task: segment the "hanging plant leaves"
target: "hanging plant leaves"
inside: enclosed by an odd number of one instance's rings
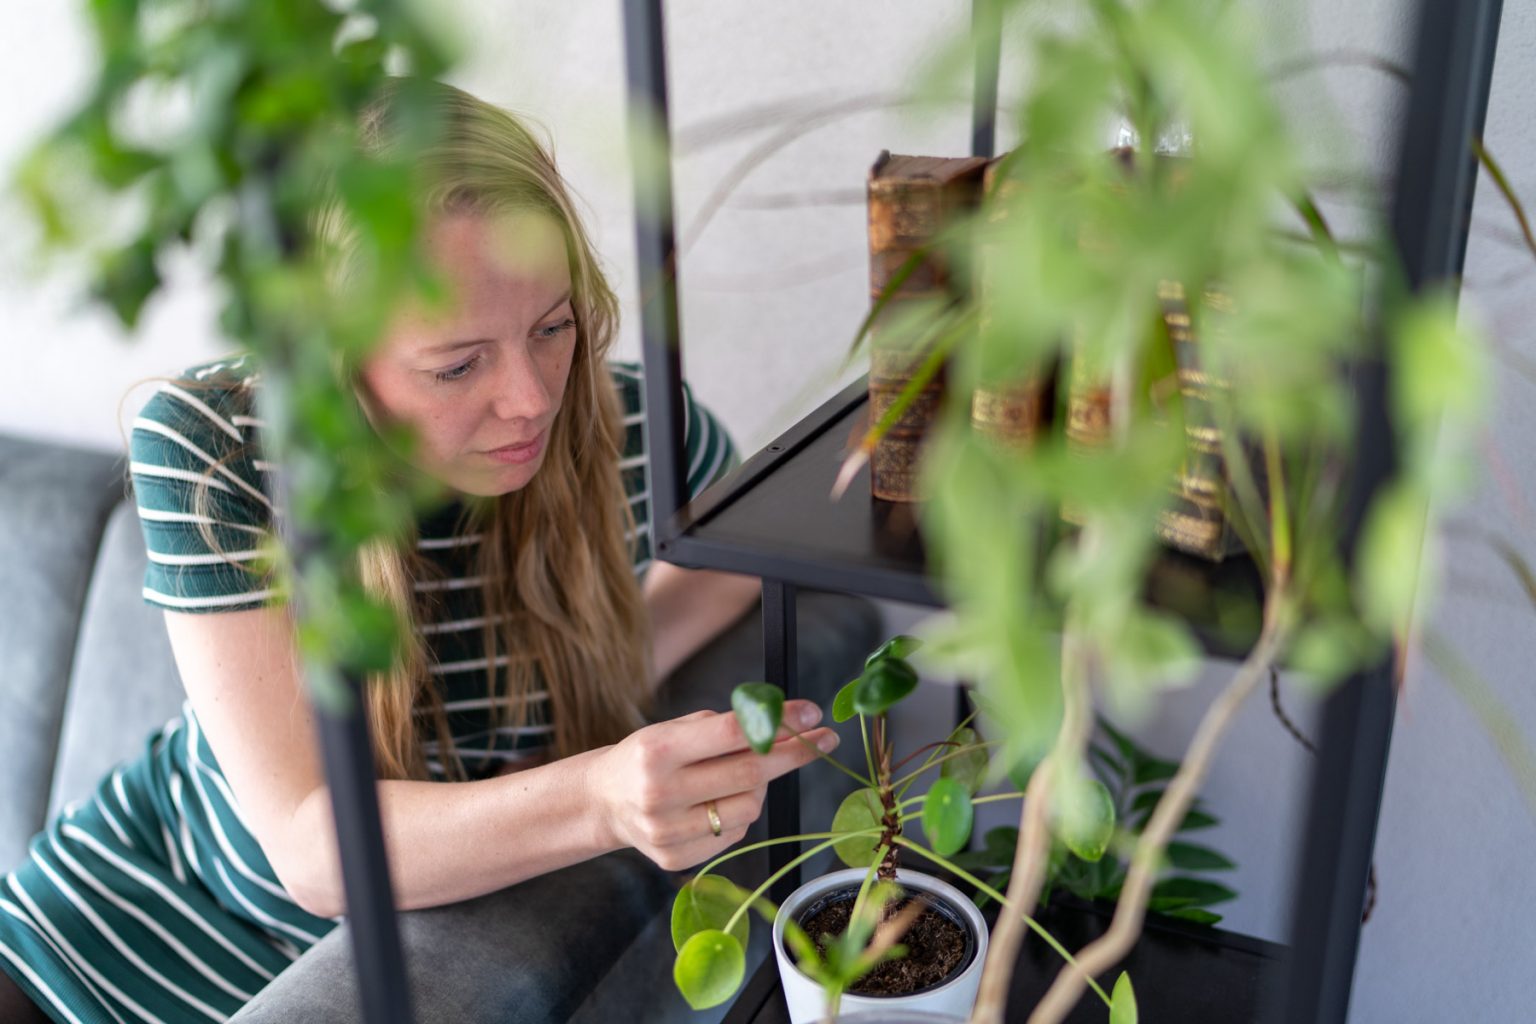
[[[878,795],[871,788],[860,788],[847,796],[834,815],[831,832],[857,832],[879,827],[883,811]],[[837,856],[849,867],[866,867],[874,862],[879,839],[879,835],[860,835],[840,840],[832,847]]]
[[[731,703],[733,710],[751,749],[760,754],[767,754],[772,747],[781,722],[784,700],[783,691],[776,686],[762,682],[741,683],[733,690]]]
[[[725,925],[749,894],[725,878],[715,875],[702,875],[691,880],[680,889],[674,900],[671,919],[671,932],[675,950],[680,952],[686,942],[696,934],[710,930],[725,930]],[[748,915],[742,914],[728,932],[744,949],[749,939],[749,926]]]
[[[1064,780],[1058,796],[1059,809],[1056,818],[1057,835],[1075,855],[1086,861],[1095,862],[1104,855],[1114,831],[1116,815],[1113,799],[1107,788],[1099,780],[1078,775],[1071,781]]]
[[[868,716],[873,716],[884,712],[911,693],[919,683],[917,673],[903,661],[891,659],[882,659],[868,666],[859,681],[853,696],[853,706],[858,713]]]
[[[934,852],[946,857],[957,852],[964,847],[971,833],[974,817],[974,811],[969,792],[964,785],[952,778],[941,777],[933,784],[924,801],[921,819],[927,840]]]
[[[693,1010],[700,1010],[719,1005],[731,997],[742,982],[745,971],[745,956],[743,947],[733,936],[719,930],[706,930],[693,935],[680,950],[674,965],[674,982]]]

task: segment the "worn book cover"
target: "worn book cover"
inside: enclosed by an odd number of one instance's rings
[[[871,328],[870,423],[878,421],[902,393],[929,351],[924,325],[932,323],[963,292],[938,242],[941,235],[978,206],[987,159],[896,155],[883,150],[870,172],[867,184],[871,303],[878,303],[890,292]],[[871,456],[872,491],[878,499],[909,502],[915,498],[915,468],[922,443],[945,393],[942,369],[880,442]]]

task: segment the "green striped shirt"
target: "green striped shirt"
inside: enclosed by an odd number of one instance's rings
[[[0,881],[0,964],[35,1002],[72,1024],[163,1024],[225,1020],[336,923],[306,912],[288,896],[248,827],[189,703],[149,739],[141,757],[116,767],[89,798],[74,802],[31,843],[29,859]],[[134,421],[130,464],[149,560],[142,594],[150,604],[180,612],[212,613],[261,607],[276,599],[258,566],[261,546],[273,526],[255,399],[260,377],[244,359],[196,367],[184,375],[200,385],[164,384]],[[420,624],[453,739],[470,777],[480,777],[548,742],[547,690],[531,693],[523,727],[499,727],[483,641],[480,582],[472,573],[478,536],[466,532],[452,506],[420,522],[418,550],[438,571],[416,587],[439,591],[438,613]],[[650,565],[649,490],[641,372],[637,363],[611,363],[608,369],[623,406],[626,441],[618,470],[638,527],[634,566],[638,576]],[[689,491],[695,495],[737,465],[729,435],[684,387]],[[203,477],[210,477],[208,508],[198,511],[192,496]],[[426,750],[435,779],[444,777],[435,741]],[[210,549],[199,528],[210,529],[220,550]]]

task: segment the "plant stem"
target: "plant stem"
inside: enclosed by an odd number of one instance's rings
[[[877,752],[879,760],[877,777],[879,784],[878,794],[883,811],[881,822],[884,830],[880,841],[885,853],[879,862],[878,878],[882,881],[895,882],[899,854],[893,840],[901,835],[902,826],[891,781],[891,764],[892,750],[888,738],[888,720],[885,712],[877,715],[874,722]]]
[[[899,844],[951,872],[995,900],[1003,907],[1011,911],[1018,912],[1006,896],[948,860],[912,841],[903,838],[898,840]],[[1069,964],[1075,964],[1076,960],[1068,949],[1064,946],[1029,914],[1021,913],[1024,923],[1044,941]],[[1107,1006],[1111,1003],[1109,996],[1093,978],[1087,978],[1088,984]]]
[[[874,785],[872,779],[863,777],[834,758],[828,753],[823,752],[817,747],[804,738],[803,734],[795,731],[792,735],[803,745],[813,749],[817,757],[831,765],[865,787],[870,787]]]
[[[1078,1001],[1085,979],[1109,970],[1129,953],[1141,931],[1149,896],[1167,844],[1188,811],[1208,770],[1215,751],[1241,705],[1266,675],[1278,652],[1282,639],[1276,594],[1260,640],[1230,684],[1202,718],[1182,764],[1156,808],[1136,847],[1109,931],[1080,951],[1075,969],[1061,972],[1029,1019],[1029,1024],[1058,1024]]]
[[[740,855],[768,847],[790,842],[799,842],[820,839],[831,839],[835,841],[867,834],[872,835],[878,834],[879,830],[872,828],[860,831],[834,831],[773,838],[733,849],[717,857],[709,862],[693,876],[695,880],[707,874],[719,865]]]
[[[876,830],[870,830],[840,834],[801,853],[767,878],[733,913],[721,930],[729,933],[741,916],[781,877],[811,857],[845,838],[856,835],[867,834],[875,834]]]
[[[893,765],[892,771],[899,770],[906,765],[913,759],[927,751],[940,747],[951,746],[958,746],[957,741],[947,740],[937,741],[925,745],[913,751]]]
[[[875,788],[874,780],[876,776],[874,760],[872,756],[868,733],[864,716],[862,714],[858,716],[865,757],[866,765],[871,782],[869,788]]]
[[[1088,649],[1070,620],[1063,636],[1061,678],[1064,714],[1054,750],[1034,769],[1025,793],[1020,829],[1007,895],[1012,905],[1019,908],[1034,907],[1038,903],[1046,872],[1049,850],[1048,806],[1054,789],[1054,778],[1058,765],[1071,766],[1081,759],[1092,725],[1088,696]],[[1013,970],[1023,938],[1023,923],[1018,914],[1002,918],[992,937],[971,1024],[1002,1024]],[[1092,539],[1086,535],[1082,542],[1087,543]],[[1081,977],[1075,970],[1070,976]]]
[[[951,735],[953,735],[966,727],[977,717],[978,711],[972,710],[955,728]],[[931,747],[936,748],[951,741],[946,740],[934,744],[930,744],[916,752],[912,756]],[[919,773],[931,766],[932,757],[938,755],[932,754],[925,761]],[[905,764],[910,757],[903,760],[898,767]]]
[[[1001,741],[994,740],[979,742],[948,753],[927,763],[897,780],[893,783],[893,787],[898,787],[898,797],[918,778],[925,772],[947,761],[965,754],[975,749],[984,749],[999,745]]]

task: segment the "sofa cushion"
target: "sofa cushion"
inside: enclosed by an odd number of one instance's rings
[[[0,675],[7,711],[0,719],[0,745],[8,765],[4,799],[0,801],[0,870],[7,869],[24,858],[27,840],[43,826],[79,618],[102,533],[110,511],[123,497],[126,479],[121,459],[113,454],[0,435],[0,569],[7,584],[0,591]]]
[[[134,504],[125,501],[114,510],[104,534],[82,617],[49,800],[50,818],[70,801],[88,797],[102,777],[115,763],[141,755],[148,735],[178,713],[184,696],[161,611],[144,603],[141,595],[147,558]]]

